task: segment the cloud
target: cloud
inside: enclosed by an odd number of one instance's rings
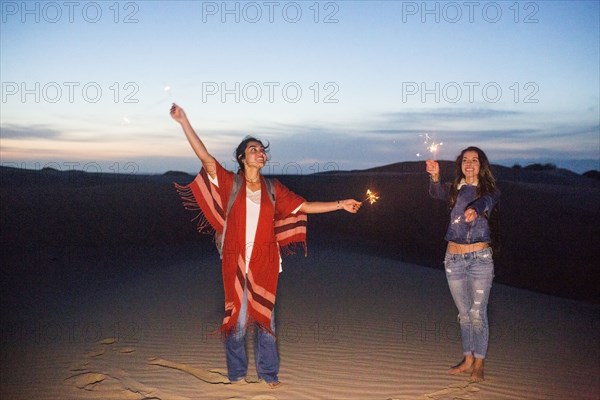
[[[425,123],[428,125],[439,122],[463,120],[466,121],[510,117],[521,115],[522,112],[511,110],[499,110],[484,108],[470,108],[466,109],[444,108],[437,108],[423,111],[407,111],[393,112],[381,114],[382,118],[390,123],[417,122]]]
[[[473,109],[457,111],[458,116],[452,115],[452,120],[447,119],[450,110],[438,110],[423,112],[405,112],[381,114],[365,123],[345,126],[341,124],[279,124],[260,127],[261,131],[267,134],[272,143],[273,161],[282,166],[293,161],[299,163],[308,172],[334,162],[341,169],[361,169],[409,160],[422,160],[428,156],[419,134],[434,133],[437,142],[444,142],[438,155],[441,159],[453,159],[460,150],[469,145],[478,145],[496,159],[527,159],[538,156],[548,156],[556,160],[568,158],[572,159],[593,157],[589,150],[598,148],[599,126],[595,124],[567,125],[552,123],[531,125],[528,120],[534,117],[527,113],[502,110],[489,110]],[[423,129],[436,118],[450,122],[435,129]],[[422,120],[421,124],[417,123],[403,124],[397,128],[399,118]],[[475,124],[455,124],[461,118],[467,121],[474,116],[480,120]],[[583,147],[580,143],[589,143]]]
[[[308,121],[304,123],[262,123],[250,124],[241,128],[225,126],[202,127],[198,132],[212,154],[229,168],[235,168],[233,151],[245,135],[252,134],[271,143],[271,156],[270,173],[291,173],[299,168],[303,174],[335,169],[345,170],[370,168],[401,161],[422,160],[428,156],[420,134],[427,133],[434,134],[436,142],[443,142],[437,159],[453,159],[461,149],[469,145],[476,145],[484,149],[493,160],[508,160],[512,163],[539,157],[551,158],[556,161],[563,159],[598,159],[600,125],[595,122],[576,124],[556,123],[546,119],[542,124],[534,122],[541,118],[531,113],[496,110],[471,109],[453,110],[447,109],[423,110],[378,114],[353,122],[342,120],[331,122]],[[140,171],[159,172],[176,169],[192,172],[197,169],[198,163],[179,128],[173,125],[161,130],[159,125],[146,132],[128,124],[108,131],[103,125],[94,129],[90,126],[75,130],[58,130],[49,125],[30,125],[4,124],[2,128],[2,138],[14,138],[10,146],[23,146],[20,156],[16,154],[17,148],[13,149],[11,160],[31,159],[40,160],[47,158],[51,151],[56,157],[58,149],[65,159],[90,159],[94,161],[128,157],[128,161],[139,163]],[[20,139],[48,140],[56,144],[42,143],[37,148]],[[3,155],[7,156],[8,147],[2,146]]]
[[[595,124],[593,125],[585,125],[573,127],[569,127],[568,129],[561,128],[554,132],[547,133],[550,135],[573,136],[585,135],[592,134],[600,141],[600,124]]]
[[[1,137],[4,139],[57,139],[61,137],[61,131],[49,127],[45,125],[30,125],[28,126],[11,124],[1,125],[0,129]]]

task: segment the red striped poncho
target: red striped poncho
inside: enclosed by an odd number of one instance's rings
[[[246,184],[244,179],[228,216],[225,216],[225,211],[232,188],[235,173],[225,170],[218,162],[216,168],[218,187],[211,183],[203,167],[193,182],[185,186],[175,184],[186,208],[199,211],[197,227],[200,232],[215,232],[221,234],[226,223],[226,234],[223,242],[222,263],[222,273],[225,297],[225,315],[222,326],[222,332],[230,332],[237,324],[245,283],[247,287],[248,309],[249,319],[255,321],[263,328],[270,331],[272,314],[275,302],[280,262],[280,248],[288,248],[293,244],[300,244],[306,249],[306,227],[307,217],[305,213],[292,214],[305,200],[288,189],[275,178],[275,205],[269,198],[269,192],[261,175],[261,203],[257,229],[247,275],[245,262]]]

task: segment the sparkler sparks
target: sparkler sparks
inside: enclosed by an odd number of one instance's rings
[[[163,81],[162,84],[163,89],[163,93],[169,98],[171,98],[173,97],[172,90],[172,86],[167,82]]]
[[[374,204],[379,198],[380,197],[376,194],[378,193],[372,192],[369,188],[366,193],[367,197],[363,200],[363,203],[367,201],[369,201],[370,204]]]
[[[426,150],[429,151],[432,156],[433,159],[437,158],[435,157],[440,146],[444,145],[443,144],[442,142],[436,143],[434,139],[427,133],[419,135],[419,136],[424,138],[424,142],[423,142],[426,146]],[[417,157],[421,157],[421,153],[416,153]]]

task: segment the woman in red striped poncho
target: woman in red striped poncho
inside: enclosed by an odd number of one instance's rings
[[[279,360],[275,340],[275,327],[273,315],[280,264],[280,248],[295,244],[306,245],[306,214],[330,212],[343,209],[356,214],[362,203],[352,199],[329,202],[309,202],[289,190],[276,179],[269,191],[266,179],[260,174],[267,161],[266,149],[262,142],[254,138],[247,138],[237,147],[236,156],[240,169],[241,185],[229,212],[226,211],[236,174],[224,169],[208,151],[192,127],[182,108],[173,103],[170,113],[173,119],[180,124],[191,146],[201,162],[203,167],[195,180],[190,185],[177,187],[187,208],[199,209],[202,216],[198,230],[214,229],[217,234],[223,235],[222,254],[222,270],[225,298],[225,315],[222,327],[224,334],[228,373],[231,382],[243,381],[247,372],[247,357],[245,349],[246,326],[251,322],[258,326],[255,349],[256,367],[259,378],[273,389],[281,385],[278,378]],[[274,192],[275,199],[270,198],[270,190]]]

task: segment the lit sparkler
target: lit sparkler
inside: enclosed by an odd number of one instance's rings
[[[172,99],[173,97],[173,87],[170,83],[166,81],[162,81],[162,86],[163,94],[169,98]]]
[[[367,201],[371,204],[374,204],[379,198],[380,197],[376,194],[378,193],[372,192],[369,188],[366,193],[367,197],[363,200],[363,203]]]
[[[436,143],[434,139],[427,133],[423,134],[419,135],[419,136],[424,138],[424,142],[423,142],[426,146],[426,150],[429,151],[432,156],[433,159],[437,158],[436,157],[437,152],[440,146],[444,145],[443,144],[442,142]],[[416,153],[417,157],[421,157],[421,153]]]

